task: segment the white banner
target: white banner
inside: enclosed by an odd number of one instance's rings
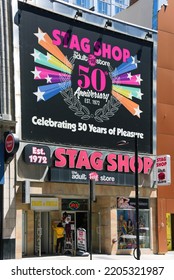
[[[143,260],[126,260],[108,260],[110,261],[99,259],[101,260],[85,260],[85,257],[81,257],[80,259],[76,260],[71,258],[71,260],[66,259],[63,261],[59,261],[57,257],[57,259],[50,258],[50,261],[48,260],[34,258],[27,261],[25,259],[19,260],[4,260],[0,262],[1,275],[3,275],[4,279],[11,280],[27,279],[32,280],[37,279],[47,280],[51,279],[72,280],[90,279],[96,280],[100,279],[101,280],[112,279],[123,280],[127,279],[136,280],[158,280],[168,280],[172,278],[173,272],[173,260],[163,260],[157,261],[151,260],[147,261]]]
[[[86,230],[83,228],[78,228],[77,231],[77,247],[79,250],[86,251],[87,249],[86,234]]]

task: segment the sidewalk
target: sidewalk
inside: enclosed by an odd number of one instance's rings
[[[67,261],[73,260],[77,261],[79,260],[81,261],[90,260],[91,255],[85,256],[74,256],[60,255],[56,255],[52,256],[45,256],[37,257],[37,256],[26,258],[28,257],[25,257],[21,260],[31,260],[35,259],[42,260],[40,259],[47,260],[69,260]],[[116,255],[98,254],[92,254],[92,260],[137,260],[132,256],[134,255]],[[174,251],[169,251],[171,252],[167,252],[165,255],[151,254],[145,254],[141,255],[140,260],[173,260],[174,262]]]

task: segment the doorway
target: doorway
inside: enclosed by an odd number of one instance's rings
[[[76,212],[76,229],[79,228],[84,228],[87,232],[88,225],[87,212]]]
[[[76,215],[76,242],[77,246],[76,247],[76,252],[77,250],[81,251],[81,250],[86,252],[87,251],[88,251],[89,246],[88,242],[89,238],[88,233],[88,217],[87,212],[77,212]]]
[[[84,229],[86,237],[85,243],[86,241],[86,246],[88,249],[88,212],[84,211],[76,211],[78,212],[72,211],[65,211],[62,213],[62,217],[65,216],[70,217],[71,233],[71,242],[73,245],[73,252],[76,253],[77,249],[77,230],[80,228]],[[66,241],[69,241],[65,233],[65,244],[66,246]],[[66,234],[66,222],[64,222],[65,232]]]

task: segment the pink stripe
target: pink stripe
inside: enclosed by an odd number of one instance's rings
[[[60,72],[47,69],[39,67],[35,67],[37,70],[38,71],[42,72],[40,74],[40,79],[44,79],[48,76],[58,76],[64,78],[62,77],[68,78],[69,78],[69,76],[71,75]],[[39,79],[38,77],[35,79]]]

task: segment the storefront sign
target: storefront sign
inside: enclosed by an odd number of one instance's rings
[[[75,170],[60,168],[50,168],[48,173],[49,181],[54,182],[80,183],[84,184],[84,183],[88,184],[89,182],[89,173],[92,171],[80,170]],[[130,186],[134,185],[135,177],[133,173],[124,173],[110,172],[100,171],[102,172],[98,172],[98,182],[95,182],[99,184],[110,185],[121,185]]]
[[[170,185],[171,183],[171,162],[170,155],[160,155],[162,156],[157,156],[156,164],[157,176],[157,185]]]
[[[135,169],[135,160],[134,156],[126,154],[109,153],[108,151],[104,151],[100,152],[91,150],[81,150],[73,149],[57,148],[53,153],[52,161],[52,165],[48,172],[48,180],[54,182],[60,182],[89,183],[90,178],[90,174],[97,174],[98,184],[117,185],[121,185],[130,186],[134,185],[135,181],[134,175]],[[144,174],[148,175],[153,167],[154,162],[152,158],[148,157],[138,157],[138,172]]]
[[[45,146],[37,145],[31,145],[29,144],[25,146],[23,153],[24,157],[24,161],[28,164],[39,165],[49,165],[50,163],[50,151],[49,147]]]
[[[93,170],[97,171],[120,172],[127,173],[131,172],[135,172],[135,158],[134,156],[118,154],[114,153],[108,153],[106,154],[102,152],[85,150],[69,149],[61,148],[57,148],[54,152],[53,167],[58,168],[65,168],[81,170]],[[138,157],[138,173],[149,174],[150,171],[153,165],[153,160],[149,157]]]
[[[74,146],[93,147],[115,149],[115,143],[123,139],[127,140],[137,135],[139,142],[139,152],[152,153],[152,132],[153,112],[152,108],[153,42],[106,29],[101,26],[90,25],[87,21],[80,24],[76,21],[67,17],[27,5],[20,1],[19,8],[21,10],[19,36],[20,43],[21,79],[22,139],[30,141],[56,143],[60,145],[64,143]],[[134,143],[130,143],[124,150],[132,150]]]
[[[59,208],[58,198],[54,198],[38,197],[31,197],[31,210],[40,211],[45,211],[58,210]]]

